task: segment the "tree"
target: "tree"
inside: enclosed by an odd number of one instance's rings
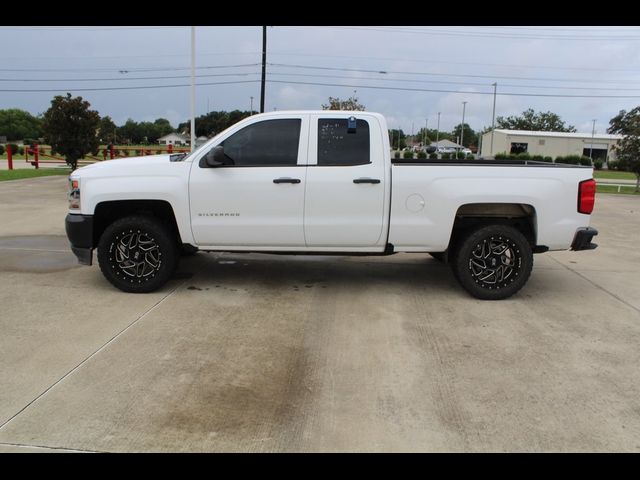
[[[471,145],[478,145],[478,135],[466,122],[464,125],[464,134],[462,137],[461,133],[463,129],[461,124],[456,125],[452,132],[452,137],[455,139],[462,139],[464,147],[468,147]]]
[[[101,117],[98,128],[98,137],[101,142],[110,144],[115,142],[116,126],[115,124],[109,116]]]
[[[45,112],[43,126],[45,141],[52,146],[52,154],[60,154],[64,156],[67,163],[74,171],[77,167],[77,161],[89,153],[97,154],[99,147],[97,133],[100,122],[100,117],[97,111],[89,109],[91,104],[80,96],[73,98],[69,92],[66,96],[55,96],[51,102],[51,107]]]
[[[540,112],[536,113],[533,109],[527,109],[519,116],[497,117],[496,122],[496,127],[502,129],[540,131],[571,132],[576,132],[575,126],[570,125],[566,125],[557,114],[550,112]]]
[[[365,110],[365,106],[359,103],[357,97],[353,96],[346,100],[342,100],[337,97],[329,97],[329,103],[325,105],[325,104],[321,105],[323,110],[342,110],[363,111]]]
[[[195,119],[196,132],[196,136],[212,136],[217,134],[234,124],[243,119],[250,116],[252,112],[246,111],[235,110],[230,112],[222,111],[212,111],[205,115],[201,115]],[[188,121],[179,124],[177,130],[181,132],[190,130],[190,122]]]
[[[0,110],[0,136],[7,136],[7,141],[20,140],[27,138],[38,138],[42,136],[42,119],[34,116],[23,110],[15,109]]]
[[[392,149],[396,150],[400,150],[406,147],[406,137],[404,133],[400,128],[400,130],[396,129],[389,130],[390,142],[392,146]]]
[[[607,132],[611,134],[621,134],[623,137],[618,144],[614,146],[618,160],[620,166],[636,175],[636,191],[640,193],[640,107],[637,107],[628,112],[621,110],[618,115],[610,120]]]

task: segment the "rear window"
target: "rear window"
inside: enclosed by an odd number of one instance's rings
[[[370,134],[368,121],[357,119],[355,123],[355,129],[349,129],[348,119],[318,119],[318,165],[325,166],[339,166],[360,165],[370,163]]]

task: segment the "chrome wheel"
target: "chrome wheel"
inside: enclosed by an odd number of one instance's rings
[[[517,279],[520,269],[522,261],[522,256],[519,248],[513,240],[503,236],[490,236],[477,243],[473,249],[469,258],[468,267],[475,283],[484,288],[489,289],[498,289],[506,287]]]
[[[162,253],[154,238],[148,233],[138,230],[131,230],[121,232],[115,235],[114,241],[110,243],[109,254],[109,260],[115,272],[119,277],[132,283],[143,283],[155,277],[162,265]]]

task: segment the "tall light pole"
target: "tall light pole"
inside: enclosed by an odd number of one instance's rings
[[[193,151],[195,147],[195,57],[195,26],[192,26],[191,29],[191,125],[190,130],[191,151]]]
[[[267,41],[266,26],[263,26],[263,34],[262,57],[262,66],[261,89],[260,113],[264,113],[265,97],[266,68],[266,55]]]
[[[464,126],[465,112],[467,101],[462,101],[463,107],[462,120],[461,129],[460,144],[463,148],[464,147],[463,143],[464,137]]]
[[[426,153],[426,144],[428,125],[428,118],[425,118],[425,131],[423,137],[423,146]]]
[[[438,150],[439,144],[439,132],[440,120],[441,112],[438,112],[437,132],[436,137],[437,135],[436,142],[436,153],[438,153],[437,148]]]
[[[490,151],[490,157],[493,158],[493,147],[494,141],[495,119],[496,99],[497,93],[497,82],[493,84],[494,88],[494,99],[493,103],[492,124],[491,136]]]
[[[592,122],[593,122],[592,133],[592,140],[590,148],[590,156],[591,162],[593,165],[592,151],[593,153],[593,145],[595,133],[595,125],[596,119],[593,119]]]
[[[251,96],[250,97],[250,115],[253,115],[253,98],[255,97]]]

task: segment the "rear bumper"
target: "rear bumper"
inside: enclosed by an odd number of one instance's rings
[[[571,245],[571,250],[575,251],[586,250],[591,250],[597,248],[598,244],[591,243],[592,238],[597,235],[598,235],[598,231],[594,228],[590,227],[584,227],[577,230],[573,241]]]
[[[65,228],[71,247],[72,252],[77,256],[79,264],[88,265],[92,265],[93,249],[93,216],[89,215],[71,214],[67,214],[65,221]]]

